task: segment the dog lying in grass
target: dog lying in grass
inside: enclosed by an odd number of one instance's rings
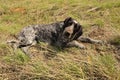
[[[77,41],[92,43],[102,43],[102,41],[100,40],[95,40],[90,38],[82,37],[83,31],[82,32],[82,27],[77,21],[70,17],[67,18],[63,21],[58,22],[50,24],[42,24],[34,25],[30,25],[24,28],[23,29],[19,34],[17,38],[17,40],[12,40],[7,42],[10,43],[12,46],[13,44],[14,49],[20,48],[25,54],[30,55],[28,50],[30,47],[31,46],[37,44],[35,43],[43,42],[48,43],[48,44],[62,48],[69,47],[77,47],[81,49],[85,49],[85,46]]]

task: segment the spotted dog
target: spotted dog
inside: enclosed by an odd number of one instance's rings
[[[77,47],[83,49],[85,49],[85,46],[82,44],[77,41],[79,41],[83,42],[96,43],[101,43],[101,41],[99,40],[95,40],[90,38],[82,37],[83,31],[82,32],[82,27],[77,21],[70,17],[67,18],[63,21],[58,22],[50,24],[42,24],[34,25],[30,25],[24,28],[23,29],[19,34],[17,38],[17,40],[12,40],[7,42],[14,46],[15,49],[20,48],[25,54],[30,55],[28,51],[29,47],[36,44],[36,43],[43,42],[47,43],[51,45],[56,46],[63,48],[68,47],[74,47],[72,46]]]

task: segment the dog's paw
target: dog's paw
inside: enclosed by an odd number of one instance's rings
[[[82,45],[77,46],[81,49],[88,49],[83,45]]]
[[[97,44],[103,45],[107,44],[107,41],[98,40]]]
[[[103,44],[105,42],[101,40],[97,40],[96,43],[101,44]]]

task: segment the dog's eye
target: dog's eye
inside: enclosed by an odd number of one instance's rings
[[[73,23],[74,22],[69,22],[69,25],[72,25]]]
[[[70,33],[66,32],[65,31],[65,35],[64,33],[65,37],[69,37]]]

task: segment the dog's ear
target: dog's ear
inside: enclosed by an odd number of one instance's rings
[[[79,24],[74,25],[76,26],[74,29],[73,35],[74,34],[76,34],[73,39],[74,40],[78,39],[83,33],[82,26]]]
[[[81,27],[83,27],[78,23],[74,25],[74,33],[78,32]]]
[[[70,17],[69,17],[65,19],[64,22],[63,30],[67,27],[73,24],[73,19]]]
[[[70,17],[68,17],[64,20],[64,24],[69,23],[67,22],[72,22],[74,20]]]

